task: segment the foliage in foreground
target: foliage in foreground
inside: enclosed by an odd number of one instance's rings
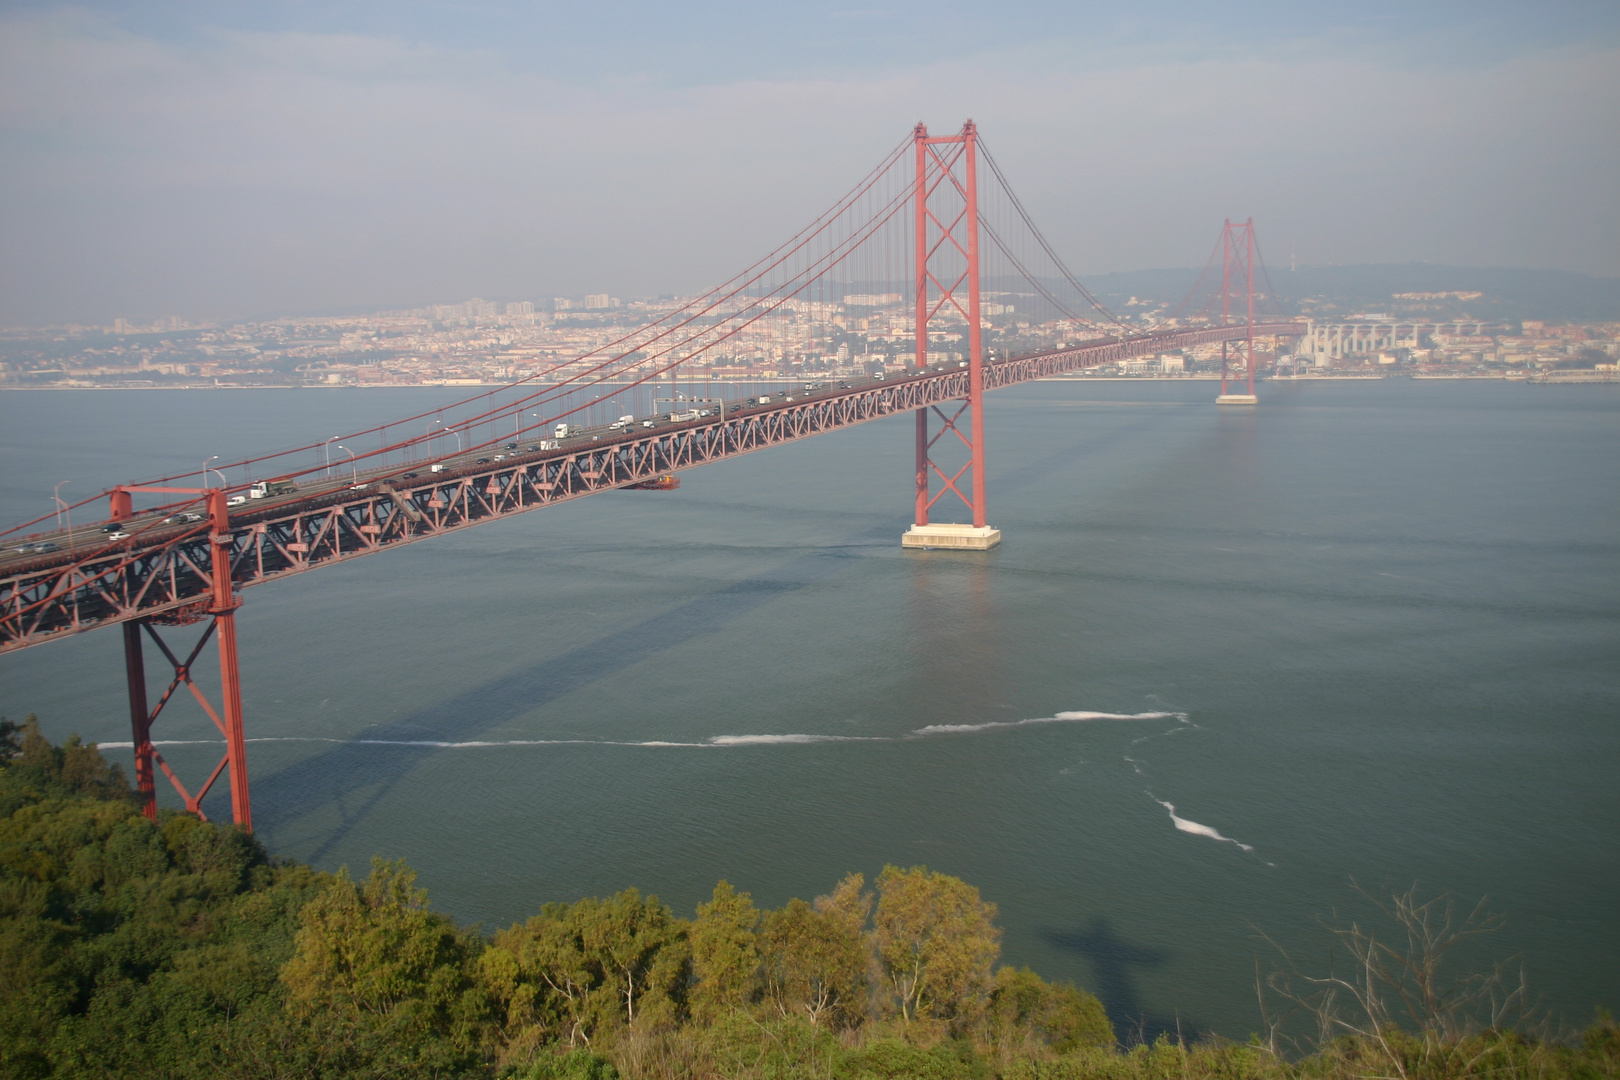
[[[1602,1019],[1577,1047],[1464,1024],[1453,1011],[1443,1032],[1407,1011],[1405,1031],[1384,1011],[1322,1028],[1330,1037],[1293,1061],[1264,1044],[1158,1042],[1122,1050],[1097,998],[1022,969],[999,967],[995,910],[966,882],[921,868],[886,867],[872,885],[851,874],[823,897],[762,911],[724,881],[690,921],[632,889],[610,898],[546,905],[535,917],[486,937],[433,912],[404,863],[375,860],[363,882],[270,858],[250,835],[176,813],[151,823],[139,814],[120,772],[75,738],[53,748],[28,717],[21,729],[0,720],[0,1074],[9,1077],[491,1077],[587,1080],[652,1077],[992,1080],[1292,1080],[1360,1076],[1433,1080],[1492,1075],[1592,1080],[1620,1078],[1620,1028]]]

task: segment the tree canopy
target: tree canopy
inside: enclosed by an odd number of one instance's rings
[[[186,1078],[615,1077],[940,1078],[1030,1080],[1345,1080],[1375,1066],[1396,1075],[1387,1047],[1419,1046],[1396,1033],[1332,1044],[1295,1064],[1260,1046],[1160,1044],[1121,1051],[1099,1000],[1073,986],[1049,983],[1027,968],[1000,967],[996,907],[959,878],[921,867],[884,867],[870,891],[862,874],[849,874],[823,896],[764,909],[724,880],[687,920],[638,890],[541,906],[537,915],[487,936],[435,912],[406,863],[375,858],[363,880],[270,857],[252,835],[168,810],[154,823],[141,815],[120,771],[75,737],[53,747],[30,718],[0,727],[0,1074],[6,1077]],[[1411,1073],[1446,1080],[1479,1075],[1579,1080],[1620,1075],[1620,1028],[1601,1019],[1578,1048],[1472,1028],[1441,1046],[1447,1071]]]

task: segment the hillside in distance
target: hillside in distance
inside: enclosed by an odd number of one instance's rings
[[[1555,322],[1620,321],[1620,280],[1568,271],[1454,266],[1426,263],[1268,267],[1271,282],[1286,314],[1312,314],[1329,320],[1363,312],[1386,313],[1404,319],[1477,319],[1507,323],[1528,319]],[[1201,272],[1197,267],[1112,273],[1084,279],[1103,304],[1124,312],[1133,296],[1140,305],[1175,307],[1192,289]],[[1210,270],[1217,290],[1219,267]]]

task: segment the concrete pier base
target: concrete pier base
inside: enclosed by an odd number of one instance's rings
[[[1217,396],[1216,403],[1229,405],[1246,404],[1250,405],[1257,404],[1257,396],[1252,394],[1222,394]]]
[[[969,550],[986,550],[998,544],[1001,538],[1000,530],[990,527],[979,527],[963,524],[927,524],[913,526],[902,535],[902,548]]]

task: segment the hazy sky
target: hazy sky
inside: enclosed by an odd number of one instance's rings
[[[685,291],[727,276],[788,236],[864,173],[920,119],[947,131],[971,115],[1036,220],[1081,273],[1202,264],[1223,218],[1253,216],[1272,263],[1429,262],[1560,268],[1620,276],[1620,1],[1348,0],[1342,3],[932,2],[809,3],[719,2],[139,2],[0,5],[0,322],[34,324],[164,316],[228,318],[442,301]]]

